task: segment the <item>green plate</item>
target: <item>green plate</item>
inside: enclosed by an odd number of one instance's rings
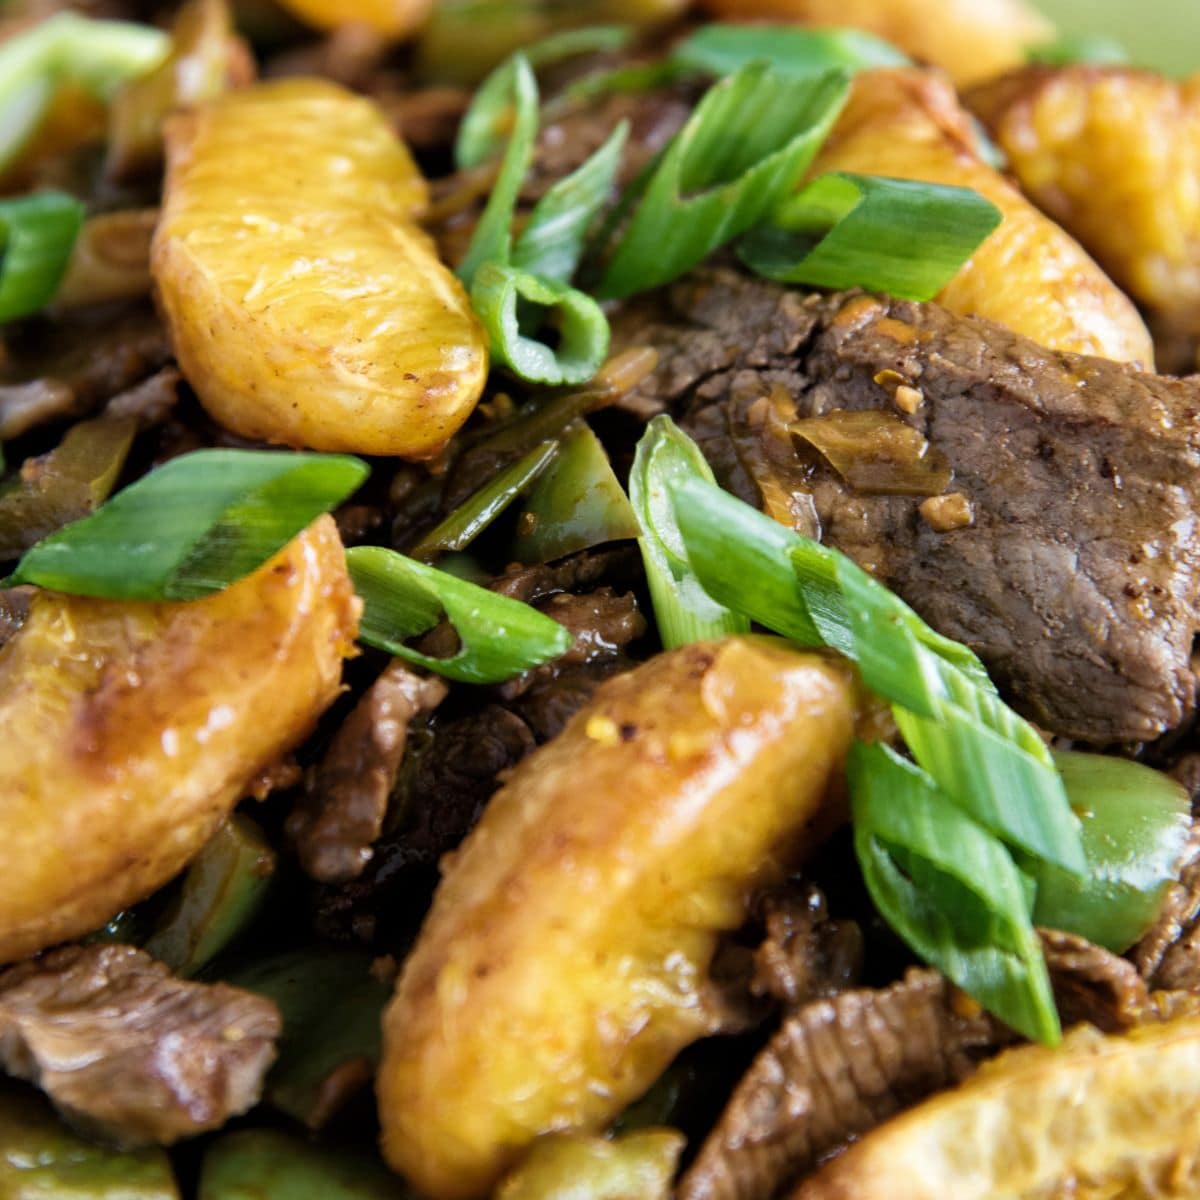
[[[1101,33],[1119,40],[1127,47],[1132,61],[1138,65],[1155,67],[1168,73],[1183,75],[1200,69],[1200,4],[1195,0],[1035,0],[1035,4],[1061,25],[1063,32],[1080,33]]]

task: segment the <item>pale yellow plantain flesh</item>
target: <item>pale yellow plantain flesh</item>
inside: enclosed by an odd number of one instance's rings
[[[282,0],[282,7],[312,27],[322,30],[331,30],[351,24],[361,25],[390,40],[400,40],[417,32],[429,18],[434,8],[434,0],[353,0],[349,3],[339,3],[335,0]]]
[[[703,6],[717,17],[728,20],[759,18],[796,21],[815,26],[862,29],[893,43],[914,58],[945,69],[960,86],[986,79],[1024,63],[1029,48],[1053,40],[1055,27],[1025,0],[704,0]]]
[[[25,626],[0,649],[0,948],[0,962],[16,960],[55,943],[87,933],[166,882],[195,855],[259,773],[304,738],[340,689],[343,658],[352,650],[359,606],[346,571],[343,549],[332,519],[324,516],[258,571],[215,596],[188,603],[137,603],[38,593]]]
[[[849,102],[812,168],[813,176],[829,171],[858,172],[973,188],[1000,207],[1004,220],[936,299],[952,312],[989,318],[1050,348],[1153,366],[1154,356],[1150,335],[1135,306],[1070,235],[1037,210],[1011,183],[979,157],[974,132],[951,87],[939,76],[918,70],[868,71],[856,77]]]
[[[779,878],[840,814],[827,800],[853,736],[857,698],[853,677],[844,664],[767,639],[737,638],[670,651],[606,683],[558,737],[523,761],[450,861],[414,951],[406,961],[384,1024],[384,1053],[377,1084],[386,1158],[435,1200],[484,1196],[540,1134],[554,1131],[598,1132],[651,1085],[682,1047],[722,1026],[706,974],[720,934],[743,923],[754,890]]]
[[[1032,1045],[1008,1052],[982,1068],[964,1084],[923,1103],[874,1130],[793,1192],[790,1200],[1071,1200],[1190,1200],[1200,1193],[1200,1017],[1187,1017],[1141,1027],[1126,1035],[1105,1037],[1089,1026],[1078,1027],[1055,1049]]]
[[[222,425],[243,436],[322,450],[426,458],[436,454],[472,411],[485,383],[488,361],[486,338],[461,285],[439,259],[432,242],[414,221],[426,202],[426,183],[376,105],[333,84],[315,80],[291,80],[258,85],[173,119],[166,132],[168,168],[162,217],[153,241],[152,270],[180,367],[206,407]]]
[[[1184,82],[1129,68],[1078,65],[1060,69],[1034,68],[1014,73],[974,92],[967,99],[1007,155],[1011,168],[1030,197],[1083,243],[1130,294],[1182,333],[1200,334],[1200,76]]]

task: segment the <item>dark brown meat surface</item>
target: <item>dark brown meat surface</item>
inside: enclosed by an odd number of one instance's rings
[[[308,876],[321,882],[345,882],[360,875],[372,856],[374,842],[379,838],[404,755],[409,725],[417,716],[435,708],[446,697],[447,687],[441,680],[419,675],[398,659],[393,661],[367,690],[335,734],[327,752],[307,779],[303,796],[286,822],[286,831]]]
[[[1133,950],[1131,959],[1152,988],[1167,990],[1200,990],[1200,829],[1194,827],[1189,849],[1176,883],[1169,890],[1158,920]]]
[[[955,316],[936,306],[852,295],[812,297],[726,271],[707,271],[626,310],[617,323],[617,345],[652,344],[661,354],[658,369],[641,388],[642,399],[675,410],[698,439],[725,485],[795,527],[844,551],[904,597],[933,626],[977,650],[1001,688],[1032,718],[1052,731],[1098,743],[1150,739],[1179,724],[1193,706],[1196,681],[1189,661],[1197,618],[1200,469],[1200,383],[1148,375],[1103,360],[1054,353],[989,322]],[[822,455],[792,436],[794,422],[839,411],[878,413],[881,425],[918,431],[954,472],[943,498],[850,486]],[[870,469],[875,450],[866,436],[848,455]]]
[[[282,1024],[272,1001],[226,985],[182,981],[172,976],[167,967],[131,946],[98,944],[63,948],[0,973],[0,1059],[8,1073],[37,1084],[70,1121],[122,1145],[165,1144],[219,1127],[257,1102]]]
[[[1064,1028],[1085,1021],[1107,1033],[1116,1033],[1133,1028],[1145,1019],[1152,1001],[1145,982],[1133,963],[1076,935],[1050,930],[1039,930],[1057,1006]]]

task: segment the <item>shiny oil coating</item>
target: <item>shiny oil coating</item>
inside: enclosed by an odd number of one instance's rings
[[[1086,246],[1121,285],[1138,300],[1170,319],[1172,326],[1190,333],[1200,332],[1200,76],[1182,83],[1148,72],[1119,67],[1075,66],[1061,69],[1033,68],[1012,74],[969,95],[968,102],[989,127],[1026,192]]]
[[[340,688],[342,660],[352,648],[359,604],[351,588],[333,519],[325,516],[253,575],[212,597],[189,603],[132,603],[39,593],[24,628],[0,650],[0,919],[0,962],[11,961],[97,928],[124,907],[150,894],[183,868],[245,791],[255,775],[304,738]]]
[[[482,391],[488,367],[485,337],[460,283],[439,260],[432,242],[414,222],[426,199],[426,182],[374,103],[321,80],[294,80],[258,85],[171,121],[167,131],[168,165],[163,214],[154,239],[152,270],[180,366],[205,405],[221,424],[242,435],[307,448],[422,458],[433,455],[466,419]]]
[[[983,80],[1024,63],[1029,47],[1054,40],[1054,26],[1024,0],[704,0],[704,7],[721,19],[765,18],[797,21],[816,26],[862,28],[894,44],[916,59],[945,69],[960,86]]]
[[[813,166],[812,175],[838,170],[867,173],[975,188],[999,207],[1005,219],[936,299],[953,312],[989,318],[1050,348],[1154,366],[1151,338],[1134,305],[1070,235],[1039,212],[1017,189],[978,157],[973,133],[951,87],[935,74],[911,70],[876,70],[856,76],[849,103]]]
[[[1105,1037],[1086,1025],[1077,1027],[1058,1048],[1030,1046],[1010,1051],[988,1064],[961,1086],[942,1093],[882,1125],[793,1191],[789,1200],[1052,1200],[1192,1200],[1200,1189],[1200,1017],[1185,1017],[1139,1028],[1126,1035]]]
[[[766,639],[740,638],[674,650],[608,682],[557,738],[524,760],[444,869],[443,881],[385,1018],[385,1046],[378,1084],[385,1157],[435,1200],[483,1196],[537,1135],[558,1128],[598,1132],[656,1079],[683,1046],[721,1026],[706,977],[718,934],[744,922],[748,897],[818,841],[814,824],[829,822],[827,788],[842,765],[855,725],[856,692],[846,665]]]
[[[417,31],[428,19],[434,8],[434,0],[352,0],[348,3],[343,0],[283,0],[282,7],[312,27],[323,30],[334,30],[352,23],[364,26],[387,38],[401,39]]]

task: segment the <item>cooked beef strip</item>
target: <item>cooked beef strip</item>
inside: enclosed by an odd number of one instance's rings
[[[382,831],[389,800],[401,766],[409,723],[423,712],[431,711],[446,697],[447,687],[441,680],[419,675],[398,659],[393,661],[369,688],[340,727],[320,763],[310,773],[302,797],[286,822],[286,832],[307,875],[320,882],[345,882],[359,876],[373,855],[372,847]]]
[[[1152,1000],[1145,982],[1132,962],[1075,935],[1051,930],[1039,930],[1058,1009],[1064,1026],[1087,1022],[1107,1033],[1115,1033],[1132,1028],[1143,1020]]]
[[[1131,952],[1131,958],[1137,969],[1153,989],[1184,990],[1200,989],[1200,825],[1194,825],[1188,852],[1177,879],[1169,891],[1158,920]]]
[[[69,1120],[122,1145],[166,1144],[218,1127],[256,1103],[282,1025],[273,1002],[231,986],[180,981],[162,964],[129,945],[94,945],[65,947],[0,973],[0,1059],[8,1073],[37,1084]]]
[[[960,997],[936,970],[911,970],[902,981],[882,990],[853,990],[805,1005],[787,1019],[738,1084],[726,1108],[678,1186],[678,1200],[767,1200],[789,1181],[814,1167],[824,1156],[914,1102],[969,1075],[979,1059],[997,1050],[996,1024],[976,1006],[960,1004]]]
[[[1196,682],[1189,660],[1197,619],[1197,494],[1200,490],[1200,383],[1152,376],[1104,360],[1054,353],[987,321],[954,316],[939,307],[856,295],[808,296],[718,269],[700,273],[617,319],[617,344],[650,343],[660,351],[660,365],[640,391],[682,415],[727,487],[778,517],[844,551],[910,602],[934,627],[976,649],[1001,688],[1031,718],[1057,733],[1098,743],[1149,739],[1179,724],[1193,706]],[[953,469],[952,491],[964,495],[974,523],[940,533],[920,515],[921,496],[877,494],[851,488],[815,450],[793,445],[789,423],[837,410],[875,410],[920,432]],[[668,315],[647,325],[647,309]]]

